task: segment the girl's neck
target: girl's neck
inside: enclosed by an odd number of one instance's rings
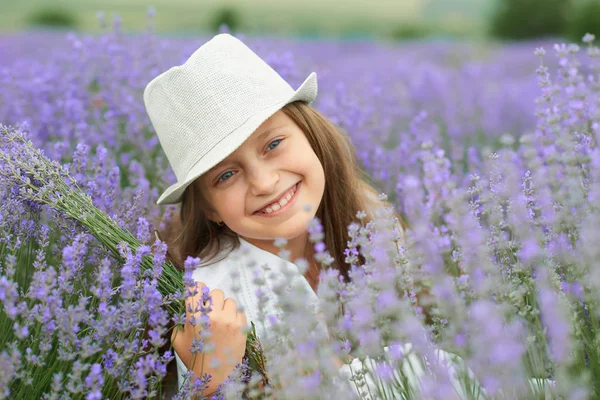
[[[288,241],[286,248],[290,253],[289,261],[293,262],[301,257],[308,261],[308,268],[304,275],[305,278],[315,293],[318,294],[317,292],[319,280],[319,270],[313,258],[313,254],[312,247],[308,240],[308,232],[300,237],[295,238]],[[243,239],[257,247],[263,250],[271,253],[277,256],[280,250],[273,243],[273,241],[267,241],[245,238]]]
[[[288,240],[285,247],[290,253],[289,261],[293,262],[300,258],[305,258],[308,262],[311,257],[308,253],[310,249],[308,239],[308,233],[305,233],[297,237]],[[250,238],[243,238],[248,242],[261,249],[276,255],[280,252],[280,249],[275,246],[272,240],[261,240]]]

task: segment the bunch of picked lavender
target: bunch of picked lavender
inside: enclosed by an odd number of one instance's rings
[[[90,398],[155,397],[159,395],[167,364],[173,357],[171,350],[160,355],[158,350],[166,343],[169,319],[180,322],[173,329],[179,329],[184,321],[184,299],[192,282],[166,260],[167,246],[158,239],[152,248],[139,242],[136,237],[96,207],[62,165],[49,159],[26,139],[25,134],[17,129],[0,125],[0,193],[2,197],[0,224],[0,298],[3,307],[0,311],[0,365],[3,372],[0,382],[0,398],[59,398],[65,395]],[[246,357],[249,368],[266,377],[266,363],[257,337],[251,333],[248,337]],[[71,232],[72,242],[59,251],[57,245],[66,241],[65,234]],[[65,217],[75,222],[69,226],[64,221]]]

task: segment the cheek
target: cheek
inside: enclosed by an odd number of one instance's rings
[[[318,202],[320,204],[324,195],[325,185],[325,178],[324,171],[322,167],[319,167],[318,176],[318,184],[317,182],[318,187],[318,191],[319,195]]]
[[[316,154],[312,151],[312,155],[310,158],[310,163],[312,172],[315,176],[320,178],[322,181],[324,178],[324,170],[322,165]]]
[[[321,163],[318,158],[316,154],[307,142],[299,146],[295,157],[289,157],[290,161],[295,163],[297,167],[300,167],[306,174],[311,176],[314,178],[319,175],[323,175],[323,169]]]
[[[244,201],[245,195],[238,193],[234,190],[228,190],[218,195],[213,197],[212,201],[213,207],[219,215],[223,218],[227,218],[227,216],[234,216],[244,212]]]
[[[313,155],[310,160],[310,164],[307,169],[309,172],[310,179],[311,177],[312,189],[315,195],[320,197],[319,201],[323,194],[325,183],[325,175],[324,170],[321,163],[316,155]]]

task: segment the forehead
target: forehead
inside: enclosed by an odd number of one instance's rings
[[[282,128],[288,127],[294,124],[293,120],[286,115],[283,111],[279,110],[269,118],[263,122],[241,146],[212,168],[207,172],[211,172],[218,168],[229,159],[235,156],[235,154],[247,147],[252,147],[254,144],[261,143],[272,133]]]
[[[274,114],[262,123],[252,134],[245,143],[250,141],[264,138],[266,136],[273,130],[283,126],[287,126],[289,124],[293,124],[293,122],[283,111],[279,110]]]

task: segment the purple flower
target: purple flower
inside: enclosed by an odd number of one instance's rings
[[[550,349],[554,362],[561,364],[567,362],[572,351],[570,328],[566,311],[559,303],[558,295],[551,289],[542,283],[542,276],[538,280],[541,285],[538,298],[540,303],[541,317],[543,324],[546,329],[546,334],[550,347]]]

